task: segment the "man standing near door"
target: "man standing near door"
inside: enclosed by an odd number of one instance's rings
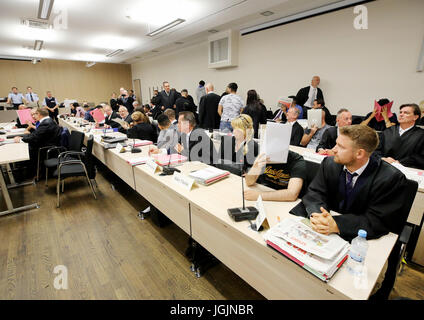
[[[44,99],[42,105],[48,109],[49,113],[49,117],[51,118],[58,123],[58,118],[57,120],[58,114],[58,112],[59,104],[55,97],[53,97],[51,92],[49,91],[47,91],[46,95],[47,95]]]

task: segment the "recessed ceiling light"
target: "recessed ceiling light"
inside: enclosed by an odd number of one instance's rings
[[[219,31],[215,29],[212,29],[207,31],[210,33],[218,33]]]
[[[142,58],[139,56],[134,57],[137,59]]]
[[[172,22],[157,29],[147,34],[147,36],[148,36],[152,37],[157,35],[163,32],[180,24],[186,21],[183,19],[177,19]]]
[[[150,52],[156,53],[160,51],[157,50],[153,50]]]
[[[33,49],[35,50],[39,50],[37,51],[41,50],[43,43],[43,41],[41,40],[35,40],[34,46]]]
[[[118,49],[116,50],[111,52],[106,55],[106,57],[112,57],[118,55],[124,51],[123,49]]]
[[[87,68],[94,66],[96,63],[97,62],[87,62],[86,65]]]
[[[54,1],[55,0],[40,0],[39,3],[38,18],[41,19],[48,20],[50,16]]]
[[[260,14],[264,16],[269,16],[274,14],[275,13],[270,11],[266,11],[261,13]]]
[[[175,44],[179,45],[184,44],[184,42],[175,42]]]

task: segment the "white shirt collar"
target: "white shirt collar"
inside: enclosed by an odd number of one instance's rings
[[[402,129],[399,125],[399,135],[401,136],[406,132],[414,127],[414,124],[408,128],[404,129]]]
[[[355,177],[359,177],[364,171],[369,163],[370,160],[368,158],[368,160],[365,165],[364,165],[358,169],[356,171],[352,172],[345,167],[347,166],[344,166],[344,170],[346,170],[350,173],[352,174],[356,173],[358,175]]]

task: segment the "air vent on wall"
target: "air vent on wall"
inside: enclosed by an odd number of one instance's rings
[[[22,19],[21,22],[21,24],[32,28],[49,29],[50,28],[50,24],[47,22],[42,21],[33,19]]]

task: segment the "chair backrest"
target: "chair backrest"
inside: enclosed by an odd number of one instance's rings
[[[61,127],[60,141],[60,145],[68,149],[69,145],[70,135],[70,133],[67,127]]]
[[[224,135],[220,137],[221,142],[220,143],[219,152],[218,154],[220,158],[224,163],[235,162],[236,162],[235,141],[235,136],[230,136]]]
[[[86,167],[88,175],[90,179],[94,179],[96,174],[96,172],[94,164],[94,160],[92,155],[92,151],[94,142],[94,138],[93,135],[90,135],[87,140],[87,144],[85,152],[84,163]]]
[[[359,124],[363,121],[363,117],[358,115],[353,115],[352,118],[352,125]]]
[[[304,182],[303,180],[303,184],[301,192],[299,195],[299,198],[303,196],[306,192],[310,184],[313,180],[317,174],[319,170],[320,166],[320,164],[318,163],[306,160],[305,159],[306,169],[306,178]]]
[[[403,191],[403,200],[404,200],[401,213],[400,211],[399,213],[400,217],[400,222],[397,228],[398,229],[391,231],[393,232],[399,235],[400,235],[406,223],[418,189],[418,184],[415,180],[406,179],[407,183],[406,182],[406,186]]]
[[[76,151],[80,152],[82,147],[83,147],[84,136],[85,136],[83,132],[75,131],[75,130],[71,132],[71,133],[69,141],[69,146],[68,150],[72,151]]]

